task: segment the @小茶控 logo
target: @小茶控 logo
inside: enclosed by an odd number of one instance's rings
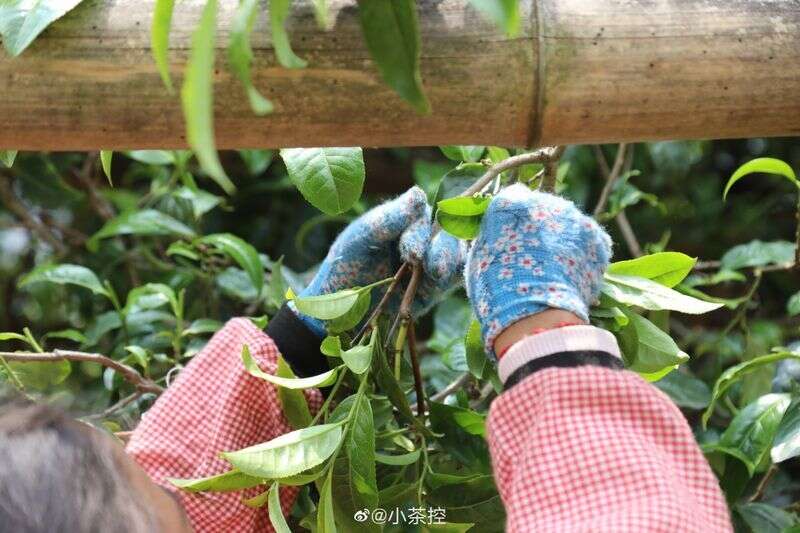
[[[396,507],[392,509],[379,508],[371,509],[366,508],[355,511],[353,517],[356,522],[360,523],[371,522],[378,525],[397,525],[401,524],[418,525],[428,525],[445,524],[446,516],[446,512],[445,508],[423,507],[402,508]]]

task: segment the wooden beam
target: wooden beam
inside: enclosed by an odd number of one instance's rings
[[[507,39],[463,0],[419,1],[423,80],[433,108],[432,115],[419,116],[382,81],[363,44],[354,1],[329,0],[333,28],[326,33],[317,28],[310,1],[295,2],[288,26],[295,51],[310,62],[305,70],[288,70],[277,66],[270,44],[265,12],[261,14],[254,37],[256,86],[277,105],[274,114],[259,119],[250,111],[242,88],[226,68],[225,47],[235,2],[221,2],[215,108],[217,144],[221,148],[345,145],[380,146],[463,144],[525,146],[686,138],[719,138],[800,135],[800,1],[779,0],[521,0],[524,21],[521,36]],[[0,149],[67,150],[186,147],[184,125],[178,96],[167,94],[151,58],[149,30],[154,0],[87,0],[47,30],[17,59],[0,52]],[[177,1],[170,44],[173,77],[178,84],[187,58],[191,33],[198,21],[203,0]]]

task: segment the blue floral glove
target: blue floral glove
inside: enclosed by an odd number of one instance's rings
[[[374,208],[351,223],[335,240],[312,282],[302,291],[301,296],[310,296],[330,293],[357,286],[364,286],[393,276],[403,261],[419,262],[423,268],[423,275],[412,310],[416,314],[422,314],[440,299],[443,293],[461,283],[463,266],[466,255],[465,243],[441,231],[431,239],[432,219],[425,193],[419,187],[414,187],[401,196]],[[322,321],[298,313],[298,317],[320,336],[324,336],[325,329]],[[395,294],[387,308],[388,313],[396,312],[400,298]],[[373,303],[381,296],[381,290],[374,290]]]
[[[473,309],[480,323],[487,353],[493,353],[494,340],[506,327],[526,317],[550,308],[566,310],[588,322],[589,306],[596,300],[611,256],[611,239],[595,220],[581,213],[572,202],[553,195],[532,191],[524,185],[515,185],[505,189],[492,200],[483,218],[479,236],[475,241],[467,259],[467,289]]]

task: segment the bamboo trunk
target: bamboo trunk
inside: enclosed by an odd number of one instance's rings
[[[226,69],[224,48],[236,1],[222,2],[219,20],[215,110],[217,143],[222,148],[346,145],[377,146],[457,144],[527,146],[687,138],[722,138],[794,135],[800,134],[800,0],[521,0],[524,24],[519,38],[507,38],[463,0],[419,1],[422,42],[422,77],[434,112],[420,117],[382,81],[364,46],[353,1],[329,0],[333,28],[326,33],[317,28],[310,1],[296,2],[288,26],[295,52],[309,61],[308,69],[288,70],[275,64],[265,13],[261,13],[254,36],[254,83],[277,107],[272,116],[256,117],[249,109],[242,87]],[[165,90],[151,56],[149,31],[154,0],[87,0],[47,30],[17,59],[0,52],[0,148],[27,150],[70,150],[186,147],[185,132],[179,99]],[[178,85],[188,56],[191,33],[199,19],[202,0],[177,1],[170,41],[173,76]]]

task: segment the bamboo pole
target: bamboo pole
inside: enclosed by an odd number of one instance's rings
[[[329,0],[333,28],[326,33],[317,28],[309,0],[295,2],[288,26],[295,51],[310,62],[307,69],[289,70],[277,66],[270,44],[265,12],[261,12],[254,37],[256,86],[277,105],[273,115],[259,118],[250,111],[243,90],[225,66],[225,45],[236,1],[221,2],[215,108],[217,144],[221,148],[347,145],[378,146],[457,144],[528,146],[686,138],[722,138],[800,135],[800,1],[790,0],[520,0],[524,21],[521,36],[508,39],[463,0],[419,1],[422,42],[422,78],[434,112],[420,117],[383,83],[364,46],[353,0]],[[151,57],[149,32],[154,0],[87,0],[47,30],[17,59],[0,52],[0,149],[70,150],[186,147],[185,132],[179,99],[165,90]],[[192,32],[199,18],[202,0],[176,2],[170,45],[173,77],[179,86]]]

